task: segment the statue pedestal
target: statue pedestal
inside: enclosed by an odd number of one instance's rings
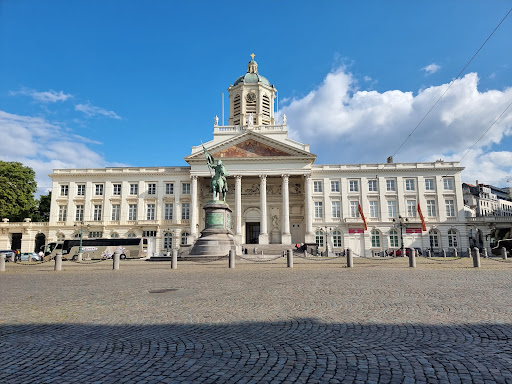
[[[201,237],[197,239],[189,255],[190,258],[195,257],[216,257],[228,255],[230,249],[235,249],[234,236],[231,230],[231,215],[232,211],[227,203],[220,200],[210,200],[203,208],[205,211],[205,228],[201,233]]]

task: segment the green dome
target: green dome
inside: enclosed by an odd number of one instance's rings
[[[254,73],[246,73],[245,75],[241,76],[235,81],[233,85],[235,86],[242,82],[246,83],[244,84],[256,83],[260,82],[268,86],[270,86],[270,84],[268,80],[264,77],[258,74]]]

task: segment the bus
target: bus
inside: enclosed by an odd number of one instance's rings
[[[491,250],[492,254],[496,256],[501,256],[501,248],[505,247],[507,254],[509,257],[512,251],[512,239],[502,239],[497,242],[495,247],[492,247]]]
[[[116,250],[120,250],[120,259],[133,258],[143,258],[147,256],[147,239],[135,238],[111,238],[103,239],[82,239],[82,253],[84,259],[102,259],[111,258]],[[61,250],[64,259],[77,260],[80,246],[80,239],[71,239],[47,244],[45,248],[45,257],[51,259]]]

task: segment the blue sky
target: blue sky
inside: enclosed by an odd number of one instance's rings
[[[284,1],[260,1],[253,3],[230,1],[74,1],[0,0],[0,135],[0,159],[8,161],[20,161],[35,168],[42,191],[51,185],[47,175],[54,168],[81,167],[186,165],[183,159],[195,144],[212,139],[214,115],[221,115],[221,95],[234,80],[246,71],[250,53],[255,52],[260,71],[279,91],[281,112],[286,113],[291,137],[310,144],[318,164],[384,162],[398,147],[511,8],[512,1]],[[512,15],[509,16],[464,73],[397,155],[395,161],[459,160],[512,100]],[[464,160],[464,179],[511,187],[512,173],[512,106]]]

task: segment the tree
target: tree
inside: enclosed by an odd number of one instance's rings
[[[47,195],[41,195],[38,201],[37,200],[38,206],[38,207],[35,213],[31,215],[32,221],[39,222],[47,222],[49,221],[51,201],[51,190],[50,192],[49,190]]]
[[[0,161],[0,219],[7,218],[11,221],[22,221],[24,218],[31,217],[31,213],[35,211],[36,205],[34,195],[37,190],[37,184],[35,180],[35,173],[33,169],[18,162],[8,162]]]

